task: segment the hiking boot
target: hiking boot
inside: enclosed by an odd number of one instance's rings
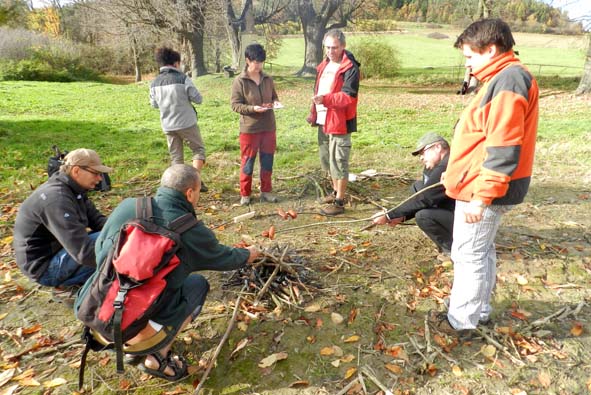
[[[202,180],[200,188],[200,192],[208,192],[209,189],[208,188]]]
[[[52,291],[52,301],[64,304],[69,307],[73,307],[76,299],[77,294],[80,288],[80,285],[74,285],[70,286],[55,287]]]
[[[476,335],[476,331],[472,329],[467,329],[459,330],[454,328],[449,321],[447,316],[447,312],[439,312],[435,310],[430,310],[428,313],[427,320],[431,327],[436,330],[447,335],[457,337],[461,340],[468,340],[472,339]]]
[[[320,210],[320,214],[326,216],[334,216],[342,214],[346,211],[343,204],[338,204],[338,203],[335,199],[335,203],[327,205]]]
[[[492,327],[493,325],[492,319],[489,317],[485,318],[487,319],[479,319],[478,325],[481,326]],[[443,305],[445,309],[445,313],[449,312],[450,299],[451,298],[447,297],[443,299]]]
[[[276,196],[269,192],[261,192],[260,198],[260,202],[276,203],[278,202],[278,198]]]
[[[333,191],[332,193],[325,196],[320,202],[324,204],[333,204],[336,198],[336,191]]]
[[[245,206],[250,204],[251,198],[250,200],[250,196],[241,196],[240,203],[241,206]]]

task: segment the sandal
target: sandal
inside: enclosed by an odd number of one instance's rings
[[[152,369],[145,366],[145,363],[138,365],[138,368],[144,372],[153,376],[161,378],[172,382],[180,380],[187,376],[188,376],[187,363],[185,359],[180,356],[174,356],[170,350],[165,358],[158,352],[152,353],[151,356],[155,358],[159,365],[159,369]],[[174,371],[174,375],[168,375],[164,372],[168,366]]]

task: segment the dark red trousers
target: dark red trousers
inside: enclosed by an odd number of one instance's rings
[[[272,174],[274,155],[276,148],[276,134],[274,130],[273,132],[245,133],[240,134],[241,165],[240,174],[240,196],[250,196],[252,191],[252,177],[254,169],[254,164],[257,154],[260,153],[260,192],[271,192],[272,188]]]

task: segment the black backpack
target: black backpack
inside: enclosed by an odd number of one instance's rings
[[[63,165],[65,156],[68,154],[68,151],[61,152],[59,148],[53,144],[52,149],[56,155],[50,157],[48,161],[47,170],[48,178],[60,169],[61,165]],[[102,173],[102,177],[101,182],[96,185],[94,189],[96,191],[105,192],[111,190],[111,181],[110,177],[108,173]]]
[[[144,349],[135,345],[132,352],[124,350],[124,343],[135,336],[148,325],[149,320],[168,299],[165,294],[167,281],[166,276],[179,265],[180,261],[176,254],[181,245],[181,234],[199,223],[193,214],[189,213],[183,215],[170,223],[167,228],[154,223],[152,211],[152,198],[145,197],[136,199],[136,218],[125,222],[120,228],[116,241],[102,264],[82,288],[76,300],[75,309],[76,316],[85,324],[83,336],[86,346],[81,358],[79,374],[79,388],[82,389],[87,354],[90,349],[97,351],[115,348],[118,374],[124,372],[123,359],[123,351],[138,355],[144,355]]]

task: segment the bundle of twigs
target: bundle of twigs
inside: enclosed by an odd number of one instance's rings
[[[289,247],[276,244],[263,251],[258,259],[250,265],[244,267],[234,272],[222,286],[226,288],[246,285],[248,291],[244,298],[245,303],[256,304],[263,301],[271,301],[278,307],[283,305],[298,306],[305,302],[306,298],[311,299],[313,292],[319,289],[314,283],[311,272],[306,266],[305,258]]]

